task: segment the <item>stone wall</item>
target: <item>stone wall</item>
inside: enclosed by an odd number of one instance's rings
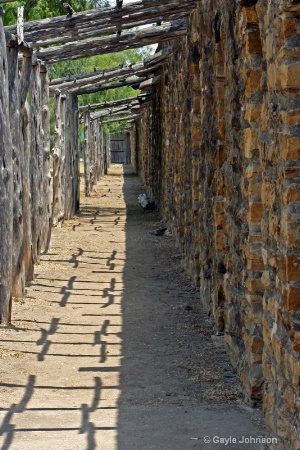
[[[132,159],[148,189],[148,195],[156,201],[182,251],[185,264],[200,290],[203,307],[214,319],[216,330],[224,332],[231,358],[240,376],[249,401],[263,401],[266,422],[271,434],[279,439],[278,449],[300,449],[300,415],[300,184],[300,2],[295,0],[202,0],[191,18],[187,37],[164,45],[173,45],[173,57],[162,67],[160,84],[153,89],[152,103],[132,129]]]

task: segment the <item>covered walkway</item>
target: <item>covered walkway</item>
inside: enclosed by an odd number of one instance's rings
[[[113,165],[95,188],[91,197],[85,199],[78,215],[53,232],[51,249],[38,267],[36,280],[28,287],[26,300],[14,303],[15,318],[13,326],[0,328],[1,397],[0,402],[0,449],[5,450],[94,450],[177,450],[230,448],[218,443],[218,438],[246,439],[246,443],[230,444],[231,449],[265,448],[259,444],[247,444],[247,438],[262,436],[259,411],[245,406],[238,378],[234,376],[220,336],[212,336],[211,325],[201,310],[198,294],[180,265],[180,257],[171,236],[156,236],[154,231],[163,226],[156,211],[142,211],[137,202],[137,197],[143,190],[141,182],[133,173],[131,167]],[[204,436],[215,437],[215,443],[204,443]]]

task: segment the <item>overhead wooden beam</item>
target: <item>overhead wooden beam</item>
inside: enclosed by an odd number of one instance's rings
[[[115,68],[97,71],[77,76],[67,77],[53,80],[50,84],[50,91],[54,91],[55,89],[66,90],[73,90],[85,86],[87,87],[99,83],[110,81],[116,81],[120,79],[124,79],[130,76],[136,76],[140,77],[145,76],[160,68],[163,62],[171,55],[171,50],[167,48],[165,52],[163,49],[160,53],[160,57],[147,58],[147,69],[144,62],[124,66],[122,65]]]
[[[128,49],[137,48],[175,38],[185,35],[187,29],[185,20],[181,20],[167,23],[160,26],[147,28],[137,31],[123,33],[121,37],[113,36],[108,36],[69,43],[59,46],[41,49],[35,53],[36,57],[47,63],[54,63],[66,60],[73,60],[85,57],[118,52]]]
[[[102,124],[107,124],[114,123],[122,121],[132,121],[136,120],[141,116],[138,114],[134,114],[136,115],[131,115],[124,117],[112,119],[107,120],[99,122]]]
[[[103,80],[109,80],[112,76],[117,75],[120,73],[122,76],[127,75],[131,75],[133,71],[137,71],[144,68],[148,68],[158,63],[163,62],[172,55],[172,51],[171,47],[167,47],[146,58],[142,61],[134,64],[130,64],[126,65],[121,64],[115,67],[99,70],[94,70],[93,72],[74,75],[58,78],[51,80],[50,85],[52,87],[62,85],[66,83],[71,83],[71,87],[75,83],[84,80],[85,85],[89,80],[99,76],[103,77]]]
[[[119,37],[123,29],[127,31],[133,28],[143,27],[152,24],[154,27],[154,18],[137,21],[133,21],[128,24],[125,22],[121,25],[111,25],[107,24],[104,26],[99,26],[96,21],[94,26],[90,24],[81,29],[76,33],[68,32],[61,35],[57,37],[51,38],[45,38],[34,40],[32,41],[32,45],[37,48],[37,47],[41,48],[51,46],[51,45],[62,44],[69,42],[74,42],[74,40],[80,40],[107,35],[115,34]],[[163,21],[169,21],[167,22],[183,19],[188,17],[191,11],[177,12],[173,14],[168,13],[161,19],[157,25],[161,25]]]
[[[128,113],[130,110],[130,104],[126,105],[121,107],[108,109],[97,113],[91,114],[91,119],[93,120],[98,119],[102,117],[109,117],[121,114],[128,114]]]
[[[143,94],[145,95],[140,95],[112,101],[106,101],[101,103],[95,104],[86,105],[79,107],[79,112],[83,112],[86,110],[94,111],[96,110],[100,110],[106,108],[110,108],[120,106],[126,104],[139,104],[140,102],[144,102],[150,99],[152,95],[148,94]]]
[[[138,78],[134,80],[122,81],[104,85],[96,85],[91,87],[85,88],[74,89],[74,90],[70,90],[68,91],[76,95],[80,95],[89,94],[97,92],[101,92],[106,90],[115,89],[126,86],[130,86],[135,89],[139,89],[140,83],[141,83],[147,79],[144,77]]]
[[[159,83],[161,77],[159,76],[161,75],[158,75],[146,80],[140,83],[139,89],[145,89],[150,88],[155,85]]]
[[[127,29],[147,23],[155,23],[159,20],[167,20],[175,19],[176,15],[191,11],[197,7],[197,2],[194,0],[172,0],[162,4],[161,0],[146,0],[126,5],[120,9],[116,8],[100,8],[73,14],[69,16],[62,16],[35,21],[31,21],[24,24],[25,41],[33,42],[33,45],[42,46],[83,39],[94,36],[98,36],[105,33],[116,32],[121,27]],[[5,27],[6,31],[16,34],[16,25]]]

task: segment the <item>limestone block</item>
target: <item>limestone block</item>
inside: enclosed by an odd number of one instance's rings
[[[248,76],[245,89],[245,95],[248,99],[252,97],[252,96],[260,87],[262,75],[262,70],[263,69],[259,68],[257,69],[251,70]]]
[[[253,157],[253,151],[257,149],[258,149],[258,134],[259,134],[258,130],[255,130],[250,128],[246,128],[243,132],[244,147],[245,157],[249,159]]]
[[[263,216],[264,212],[263,204],[260,202],[254,202],[249,204],[249,210],[247,214],[247,220],[249,223],[253,223],[261,221]]]
[[[291,248],[299,249],[300,243],[300,213],[290,209],[289,205],[282,211],[281,226],[281,237],[286,247]]]
[[[261,186],[261,196],[262,202],[264,205],[267,211],[270,211],[274,205],[276,196],[275,195],[275,190],[274,186],[270,182],[265,179],[264,179]]]
[[[288,89],[295,89],[300,90],[300,62],[294,62],[296,63],[287,64],[283,64],[278,67],[277,74],[277,81],[279,88],[283,90]]]
[[[289,180],[292,179],[296,178],[300,178],[300,168],[299,166],[297,167],[285,167],[283,170],[284,178]]]
[[[246,32],[246,40],[245,53],[247,57],[248,57],[254,54],[258,54],[261,55],[262,53],[262,47],[260,34],[259,30],[257,30],[251,31],[253,30]]]
[[[246,288],[251,292],[264,292],[264,287],[260,279],[256,279],[248,278],[246,281]]]
[[[247,104],[246,109],[245,116],[244,114],[244,119],[251,123],[252,122],[259,122],[260,118],[261,118],[262,108],[262,104],[260,103],[250,103],[252,104]]]
[[[300,122],[300,109],[295,109],[297,110],[287,111],[281,111],[280,116],[280,118],[283,124],[286,126],[298,125]],[[299,86],[300,84],[300,78],[299,80]],[[299,75],[300,77],[300,73],[299,71]]]
[[[287,310],[290,311],[300,311],[300,288],[298,287],[293,286],[289,285],[287,289],[287,294],[286,292],[287,298]]]
[[[293,202],[299,202],[300,200],[300,185],[295,183],[293,183],[284,191],[283,196],[283,200],[285,204],[287,204]]]
[[[248,180],[255,178],[256,178],[260,175],[262,171],[262,167],[258,164],[253,163],[248,165],[245,171],[245,178]]]

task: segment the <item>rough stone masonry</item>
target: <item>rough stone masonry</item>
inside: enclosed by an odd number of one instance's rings
[[[202,0],[190,19],[188,36],[159,46],[173,46],[173,56],[161,69],[160,83],[152,88],[153,100],[149,108],[145,109],[132,131],[132,149],[133,161],[148,189],[148,195],[155,200],[181,248],[186,266],[199,288],[204,308],[213,317],[217,330],[224,332],[230,354],[250,401],[263,401],[264,414],[271,435],[278,437],[277,449],[299,450],[300,443],[300,184],[300,0]]]

